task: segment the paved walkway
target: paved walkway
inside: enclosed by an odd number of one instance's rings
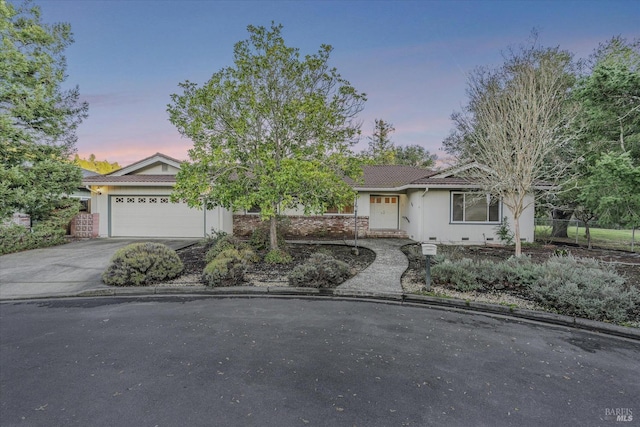
[[[376,257],[373,263],[368,267],[352,278],[337,287],[336,294],[373,293],[398,294],[402,294],[401,276],[408,267],[408,260],[400,248],[405,245],[414,242],[409,239],[388,239],[366,239],[357,241],[359,246],[370,249],[376,253]]]

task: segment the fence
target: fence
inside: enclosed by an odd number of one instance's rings
[[[536,240],[549,243],[553,242],[572,243],[587,247],[588,243],[586,233],[586,228],[584,222],[575,219],[569,220],[556,220],[541,218],[536,219],[535,236]],[[601,227],[596,220],[588,224],[591,237],[591,243],[593,247],[623,250],[635,252],[640,252],[640,230],[636,229],[618,229]],[[564,238],[552,237],[552,230],[554,222],[560,224],[567,225],[567,237]]]

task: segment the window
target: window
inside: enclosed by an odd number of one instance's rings
[[[370,203],[373,204],[383,204],[381,203],[388,204],[396,204],[399,197],[395,196],[384,197],[376,196],[370,196]]]
[[[352,205],[348,205],[350,206],[345,206],[341,209],[336,208],[338,207],[334,207],[328,208],[325,212],[325,214],[354,214],[354,206]]]
[[[475,193],[452,193],[451,202],[451,222],[494,223],[500,223],[501,204],[496,198],[492,198],[489,194]]]
[[[247,210],[246,209],[246,214],[257,214],[261,213],[261,208],[257,205],[255,205],[253,206]]]

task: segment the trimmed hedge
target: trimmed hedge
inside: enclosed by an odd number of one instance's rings
[[[183,270],[183,264],[175,251],[160,243],[147,242],[130,244],[116,251],[102,277],[104,284],[116,286],[132,286],[147,285],[156,282],[177,277]]]

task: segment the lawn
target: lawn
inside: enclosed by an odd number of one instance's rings
[[[595,228],[590,228],[592,245],[606,248],[628,250],[632,250],[632,246],[633,230],[622,230]],[[568,229],[568,240],[564,239],[565,241],[569,241],[587,246],[587,240],[585,234],[585,227],[580,227],[570,226]],[[550,239],[551,230],[551,226],[541,225],[537,225],[535,230],[536,240],[546,241]],[[633,248],[634,252],[640,252],[640,230],[636,230],[634,246]]]

